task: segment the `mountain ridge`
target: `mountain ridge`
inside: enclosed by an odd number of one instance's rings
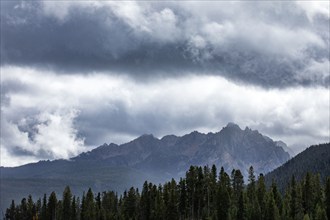
[[[281,165],[289,159],[289,155],[270,138],[263,135],[258,131],[247,128],[243,130],[235,123],[230,123],[218,132],[205,134],[195,131],[182,136],[168,135],[158,138],[151,135],[143,135],[129,142],[119,145],[113,143],[101,145],[93,150],[80,154],[67,160],[44,161],[11,168],[1,167],[2,181],[1,185],[2,199],[20,198],[27,195],[19,194],[23,183],[26,191],[38,197],[43,196],[38,194],[40,190],[46,191],[54,190],[60,193],[66,185],[73,186],[73,191],[78,192],[83,190],[88,186],[100,191],[107,189],[118,191],[122,191],[133,185],[140,186],[146,180],[156,183],[161,183],[172,178],[177,179],[185,175],[186,170],[192,165],[199,166],[210,166],[214,164],[218,167],[223,167],[229,173],[234,169],[240,169],[246,178],[248,174],[247,168],[254,165],[256,173],[266,173]]]
[[[282,141],[280,145],[275,141],[270,138],[260,133],[247,127],[243,131],[236,123],[229,123],[219,131],[214,133],[210,132],[206,134],[196,131],[191,132],[182,136],[168,135],[158,138],[150,134],[144,134],[126,143],[119,145],[113,143],[107,144],[106,143],[90,151],[81,154],[70,159],[74,161],[79,160],[95,160],[93,159],[107,160],[110,165],[124,165],[138,167],[155,166],[152,162],[156,158],[161,156],[164,160],[175,157],[180,158],[180,162],[176,164],[178,170],[186,170],[191,164],[200,165],[215,164],[219,166],[225,166],[226,169],[241,168],[245,165],[254,165],[259,173],[266,173],[284,162],[290,158],[290,154],[284,150],[282,146],[287,146]],[[240,165],[237,160],[244,163]]]

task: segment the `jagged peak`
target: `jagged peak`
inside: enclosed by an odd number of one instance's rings
[[[190,133],[191,134],[193,135],[204,134],[196,130],[195,130]]]
[[[233,122],[227,122],[229,123],[225,126],[228,127],[239,127],[239,125]]]
[[[246,126],[244,130],[247,131],[252,131],[252,129],[247,126]]]
[[[161,138],[161,140],[163,140],[171,138],[178,138],[178,136],[172,134],[170,135],[166,135]]]
[[[240,125],[235,124],[237,123],[230,122],[223,128],[232,128],[241,130],[242,129],[238,126]]]
[[[153,140],[160,140],[152,134],[144,134],[135,139],[130,142],[138,141]]]

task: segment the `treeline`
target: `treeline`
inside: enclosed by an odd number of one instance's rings
[[[325,185],[321,184],[319,175],[308,174],[298,183],[293,175],[286,189],[285,194],[281,195],[275,182],[267,190],[264,177],[261,173],[257,179],[251,166],[249,170],[248,184],[244,184],[244,179],[240,170],[233,170],[229,176],[222,167],[218,175],[216,167],[199,167],[191,166],[185,177],[178,182],[173,179],[169,182],[158,186],[151,183],[145,182],[141,191],[136,188],[131,188],[120,195],[112,191],[94,194],[90,188],[81,198],[72,195],[70,188],[66,187],[60,200],[55,192],[36,201],[30,196],[21,200],[20,204],[16,205],[14,201],[6,211],[5,219],[50,220],[122,220],[182,220],[186,219],[193,220],[197,219],[234,220],[306,220],[310,219],[317,220],[323,220],[330,219],[330,178],[328,178]]]

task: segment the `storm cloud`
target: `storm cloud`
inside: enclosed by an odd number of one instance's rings
[[[21,2],[6,1],[2,3],[1,15],[3,34],[1,47],[2,55],[2,64],[8,65],[32,66],[45,69],[51,68],[58,73],[89,73],[93,71],[110,71],[129,75],[139,79],[152,78],[156,76],[174,76],[188,73],[219,75],[235,81],[268,87],[285,87],[301,85],[316,85],[329,86],[329,4],[325,2],[318,2],[311,8],[307,2],[193,2],[188,4],[184,2],[152,2],[74,1],[70,2],[42,1]]]
[[[194,130],[202,132],[217,132],[229,122],[235,122],[243,128],[247,125],[276,140],[282,140],[297,153],[310,145],[330,141],[329,46],[329,3],[324,1],[302,2],[288,1],[278,2],[231,2],[221,1],[199,2],[107,1],[1,1],[1,165],[10,166],[46,159],[68,158],[105,143],[124,143],[143,134],[153,134],[159,138],[168,134],[183,135]]]

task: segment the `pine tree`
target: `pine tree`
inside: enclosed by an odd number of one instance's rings
[[[275,204],[277,207],[279,211],[280,215],[282,215],[283,204],[281,203],[283,203],[281,195],[277,188],[277,186],[274,181],[272,181],[271,190],[273,194],[275,202]]]
[[[5,215],[6,219],[14,220],[15,218],[15,220],[18,219],[16,208],[14,200],[13,199],[9,209],[6,210],[6,214]]]
[[[176,183],[174,179],[171,179],[173,180],[169,183],[168,184],[168,200],[166,206],[166,219],[171,220],[175,220],[179,219],[178,205],[178,201],[176,191]],[[165,188],[164,189],[165,191]]]
[[[263,174],[260,174],[258,179],[257,186],[257,195],[258,203],[262,212],[260,217],[261,217],[262,220],[264,217],[264,211],[266,208],[266,190],[265,179]]]
[[[57,218],[56,219],[57,207],[57,200],[56,193],[54,192],[52,192],[49,197],[47,207],[47,214],[48,212],[47,216],[48,216],[47,218],[51,220],[56,220]]]
[[[62,219],[65,220],[70,220],[71,216],[72,209],[71,205],[72,201],[72,194],[69,186],[65,186],[67,187],[64,189],[62,201],[63,210],[62,211]]]
[[[185,179],[180,178],[179,185],[179,206],[180,218],[183,219],[187,218],[187,194],[186,183]]]
[[[151,211],[150,208],[150,197],[149,186],[147,181],[145,181],[143,185],[142,191],[141,194],[140,208],[141,214],[141,218],[147,220],[151,219],[150,218]]]
[[[137,213],[137,194],[134,188],[135,187],[131,187],[128,193],[126,199],[124,196],[124,212],[128,219],[134,219]]]
[[[158,187],[156,194],[155,208],[155,212],[154,217],[153,219],[157,220],[157,219],[161,220],[165,218],[165,206],[163,198],[163,188],[161,184]]]
[[[296,183],[295,178],[296,177],[292,176],[291,183],[291,192],[290,211],[290,216],[292,219],[296,219],[299,220],[303,218],[302,204],[301,193],[299,186]]]
[[[196,207],[195,205],[196,189],[197,176],[196,171],[194,166],[191,166],[189,170],[186,174],[187,191],[188,197],[188,201],[190,201],[188,205],[189,205],[190,212],[189,217],[190,219],[194,219],[195,215],[194,215]]]
[[[225,180],[222,181],[224,182],[220,181],[218,188],[217,195],[217,204],[216,208],[217,212],[217,218],[227,220],[229,216],[229,210],[231,201],[230,200],[230,196],[228,190],[228,189],[225,184]]]
[[[42,203],[41,214],[41,218],[42,220],[46,220],[47,218],[47,198],[46,194],[44,194]]]
[[[233,200],[235,201],[236,205],[240,197],[244,187],[244,180],[243,175],[242,175],[240,170],[233,170],[232,176],[232,180],[233,196]]]
[[[302,190],[303,196],[303,203],[304,213],[306,213],[309,215],[311,215],[313,210],[314,192],[313,194],[312,183],[311,174],[308,172],[305,177],[303,185],[303,192]]]
[[[256,190],[256,181],[255,177],[254,170],[253,166],[250,166],[249,171],[248,181],[247,190],[247,201],[248,199],[247,208],[247,218],[250,219],[256,220],[260,219],[260,209],[257,197]]]
[[[83,219],[86,220],[92,220],[96,218],[96,208],[94,199],[94,195],[91,189],[92,188],[89,188],[86,195],[85,201],[84,214]]]
[[[245,200],[244,196],[245,198],[243,191],[241,191],[240,194],[238,202],[237,213],[237,219],[240,220],[245,220],[247,218],[246,215],[246,207]]]
[[[255,199],[256,195],[255,190],[256,189],[255,178],[253,166],[250,166],[249,170],[248,183],[247,190],[247,194],[249,202],[251,202]]]
[[[71,220],[78,220],[77,206],[76,199],[76,198],[77,197],[73,196],[71,206],[71,214],[70,212],[71,216]]]
[[[209,212],[210,217],[215,218],[216,214],[216,207],[217,189],[217,169],[215,165],[213,164],[211,169],[210,178],[210,188],[208,192],[208,195],[210,199],[209,204],[210,207],[208,208],[210,209]]]
[[[80,213],[80,218],[81,220],[85,220],[86,205],[86,201],[85,203],[86,199],[85,192],[83,192],[81,204]]]
[[[317,205],[316,209],[316,213],[315,220],[328,220],[326,212],[320,205]]]
[[[280,216],[278,208],[275,202],[273,191],[268,192],[266,208],[264,218],[266,220],[279,220],[280,218]]]
[[[34,214],[35,216],[36,209],[35,211],[35,206],[31,195],[28,196],[27,205],[27,216],[25,216],[29,219],[33,219]]]
[[[330,219],[330,177],[328,177],[326,182],[325,193],[325,198],[326,210],[327,218]]]

